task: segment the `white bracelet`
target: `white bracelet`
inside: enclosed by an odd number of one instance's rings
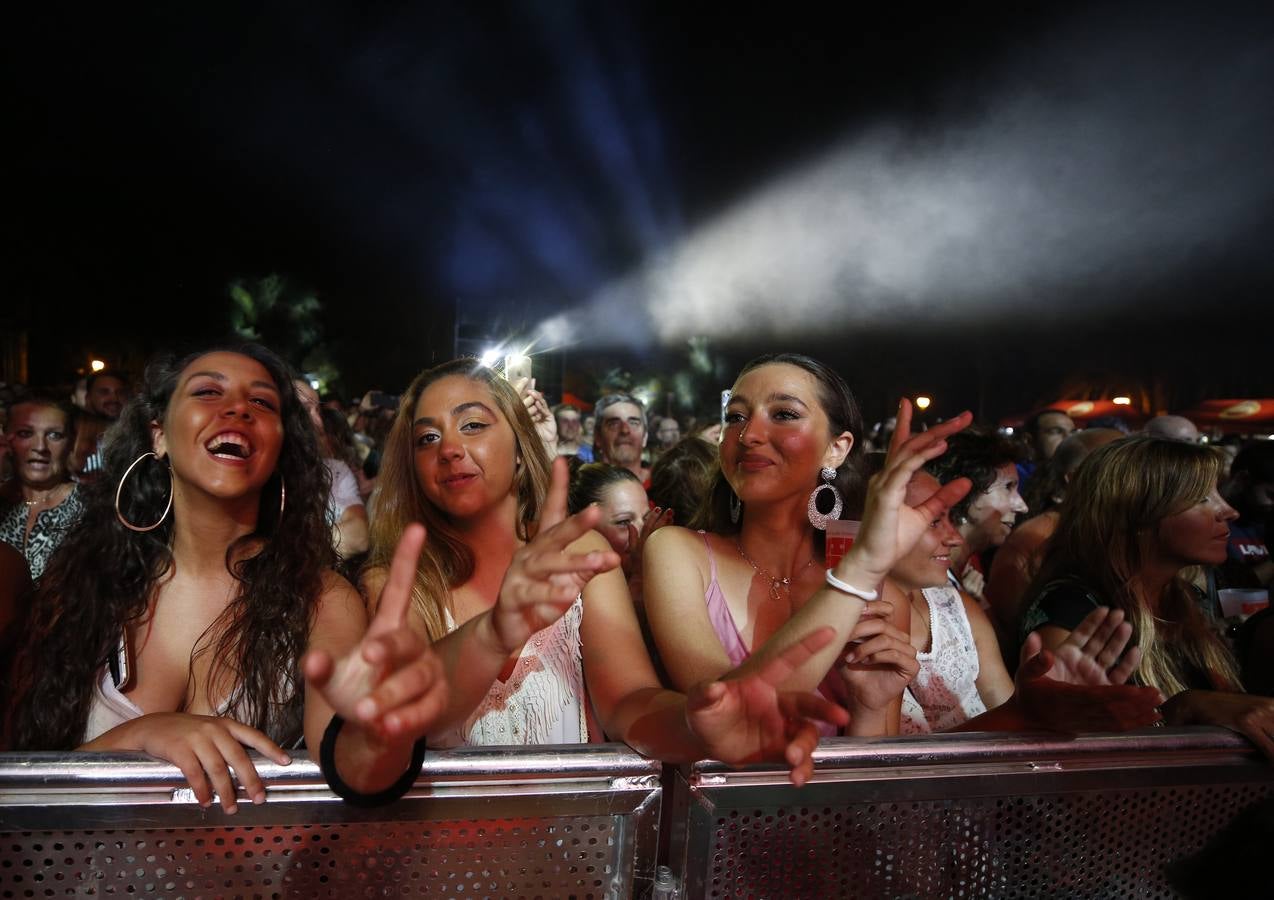
[[[864,590],[854,586],[836,577],[830,568],[826,572],[826,581],[828,585],[839,591],[859,598],[866,602],[876,601],[879,597],[879,592],[875,590]]]

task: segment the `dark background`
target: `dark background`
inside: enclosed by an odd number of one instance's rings
[[[666,375],[686,365],[686,329],[667,334],[643,289],[612,294],[607,287],[659,266],[756,199],[843,153],[813,194],[863,196],[867,224],[886,235],[908,287],[872,274],[873,251],[840,273],[832,222],[811,206],[792,251],[831,242],[820,295],[774,327],[732,300],[732,291],[786,312],[805,264],[760,286],[734,281],[730,243],[707,279],[717,298],[702,328],[715,362],[704,383],[722,380],[754,350],[799,349],[835,362],[861,394],[869,416],[882,414],[897,391],[934,393],[936,411],[970,405],[989,418],[1023,411],[1065,393],[1126,391],[1178,410],[1208,396],[1271,396],[1274,173],[1274,16],[1268,3],[1108,4],[847,5],[532,2],[501,4],[374,4],[368,9],[300,4],[30,5],[5,17],[8,275],[0,331],[26,335],[31,383],[64,382],[93,355],[134,369],[152,351],[227,331],[227,282],[277,272],[322,301],[324,329],[346,393],[399,388],[420,368],[455,351],[457,327],[475,343],[533,331],[544,318],[563,313],[580,327],[546,362],[548,384],[581,384],[615,366]],[[966,234],[929,248],[932,235],[965,226],[949,198],[925,221],[926,197],[945,198],[973,183]],[[890,136],[878,153],[859,153],[881,128]]]

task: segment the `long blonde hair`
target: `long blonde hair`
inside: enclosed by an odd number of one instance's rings
[[[409,522],[422,521],[429,534],[417,568],[411,604],[424,623],[431,639],[436,640],[447,634],[445,610],[449,604],[451,591],[469,579],[474,573],[474,554],[443,513],[426,498],[418,481],[414,462],[413,419],[419,398],[429,386],[446,377],[459,375],[486,386],[496,407],[514,430],[515,452],[522,462],[514,476],[517,487],[517,536],[527,541],[530,527],[537,520],[548,489],[552,464],[523,402],[504,378],[472,358],[460,358],[419,373],[403,395],[384,448],[367,568],[387,571],[399,539]]]
[[[1133,640],[1143,653],[1136,677],[1140,683],[1158,688],[1167,698],[1188,688],[1185,669],[1191,665],[1205,672],[1217,690],[1242,691],[1236,662],[1212,630],[1199,605],[1193,587],[1178,574],[1161,597],[1146,597],[1139,577],[1149,560],[1161,521],[1188,508],[1215,489],[1220,469],[1219,455],[1208,447],[1145,436],[1132,436],[1094,450],[1076,472],[1067,492],[1068,502],[1062,506],[1060,520],[1028,596],[1035,596],[1050,582],[1070,575],[1091,588],[1105,604],[1124,611],[1133,629]]]

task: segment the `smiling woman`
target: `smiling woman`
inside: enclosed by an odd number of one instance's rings
[[[228,813],[236,809],[238,787],[255,803],[265,794],[245,747],[252,748],[283,764],[289,760],[281,745],[318,746],[335,708],[347,716],[361,694],[330,684],[326,665],[314,667],[314,690],[304,691],[300,658],[309,646],[321,660],[357,656],[367,622],[354,589],[327,569],[333,556],[323,512],[328,477],[286,366],[272,352],[255,345],[238,345],[177,359],[160,359],[147,369],[145,390],[125,407],[106,447],[106,475],[89,489],[84,519],[49,564],[32,610],[23,650],[15,664],[12,743],[22,749],[141,750],[179,765],[204,805],[216,794]],[[415,736],[401,729],[369,740],[363,726],[352,726],[336,736],[335,754],[355,789],[382,789],[407,769]],[[424,678],[417,700],[441,684]],[[425,676],[437,662],[417,652]]]

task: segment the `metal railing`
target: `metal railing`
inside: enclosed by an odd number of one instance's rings
[[[1068,740],[1046,735],[967,734],[891,739],[826,741],[816,751],[816,775],[803,789],[789,785],[786,772],[766,767],[732,771],[713,761],[682,769],[669,793],[670,863],[684,885],[684,896],[698,898],[773,897],[947,897],[1099,898],[1179,896],[1169,884],[1168,867],[1196,853],[1243,810],[1274,795],[1274,770],[1239,736],[1219,729],[1155,729],[1124,734],[1083,736]]]
[[[420,779],[404,799],[384,809],[362,810],[346,806],[327,789],[316,765],[301,757],[285,768],[263,760],[256,763],[267,788],[267,802],[257,807],[244,800],[234,816],[198,806],[177,769],[136,754],[0,754],[0,896],[129,895],[139,897],[251,896],[274,897],[454,896],[628,897],[644,892],[654,875],[661,799],[660,766],[620,744],[524,748],[468,748],[427,754]]]
[[[1169,867],[1198,852],[1244,810],[1263,800],[1274,803],[1274,770],[1236,735],[1217,729],[1152,729],[1142,732],[1061,739],[1042,735],[969,734],[869,740],[833,739],[819,747],[812,783],[794,789],[781,768],[759,767],[735,771],[711,761],[672,771],[666,794],[667,858],[688,897],[1171,897]],[[176,769],[135,754],[0,754],[0,897],[84,895],[322,897],[388,896],[645,897],[655,870],[661,802],[660,767],[619,744],[528,748],[469,748],[428,754],[420,779],[405,799],[378,811],[347,807],[328,791],[316,767],[303,758],[286,767],[260,762],[269,800],[259,807],[243,801],[234,817],[197,805]]]

